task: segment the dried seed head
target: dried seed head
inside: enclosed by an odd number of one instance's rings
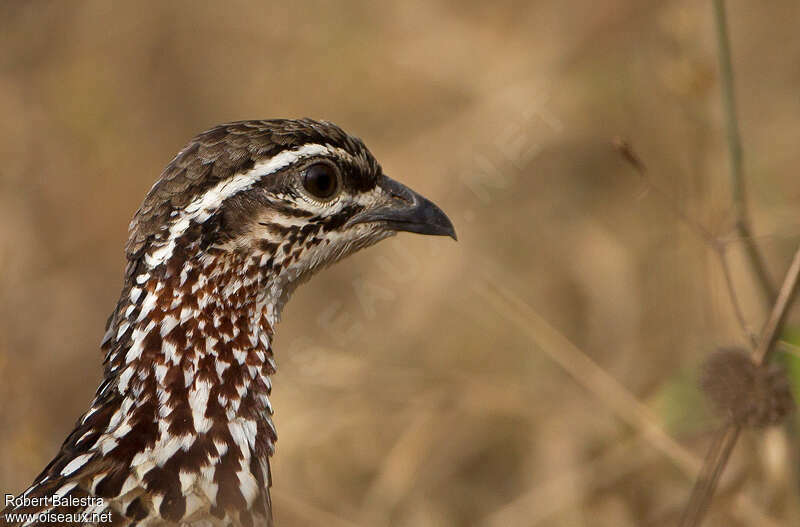
[[[700,385],[717,413],[739,425],[753,427],[765,427],[781,423],[794,411],[795,405],[788,378],[782,368],[774,363],[759,367],[752,360],[745,350],[736,348],[717,350],[710,355],[702,367]]]

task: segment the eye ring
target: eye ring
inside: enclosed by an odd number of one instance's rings
[[[303,173],[302,184],[306,192],[314,198],[323,201],[328,201],[332,199],[337,195],[341,188],[341,183],[338,169],[330,163],[324,162],[318,162],[307,167]]]

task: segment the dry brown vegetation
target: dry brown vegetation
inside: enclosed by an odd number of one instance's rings
[[[577,1],[565,2],[312,2],[291,6],[286,2],[3,2],[0,6],[0,389],[0,492],[20,492],[48,461],[90,400],[101,374],[99,339],[120,287],[127,222],[165,163],[193,134],[219,122],[246,118],[306,116],[331,120],[362,137],[388,172],[438,202],[454,219],[460,243],[401,235],[328,270],[296,293],[278,330],[274,402],[279,436],[273,494],[279,525],[381,526],[675,525],[718,421],[713,419],[695,384],[703,357],[721,346],[745,346],[715,253],[658,193],[646,192],[636,172],[611,146],[613,136],[627,137],[647,164],[649,178],[689,216],[729,244],[727,252],[745,320],[756,334],[769,312],[734,234],[712,15],[709,2]],[[759,4],[737,0],[728,5],[750,207],[756,239],[777,286],[800,239],[798,162],[800,129],[798,3],[788,0]],[[712,526],[800,524],[797,423],[781,427],[742,433],[705,525]],[[800,369],[787,352],[781,355],[795,377]]]

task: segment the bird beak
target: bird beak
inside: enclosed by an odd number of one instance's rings
[[[453,224],[444,212],[436,205],[429,200],[405,186],[385,176],[381,176],[378,185],[383,191],[386,200],[348,220],[348,224],[369,223],[375,222],[384,224],[390,229],[396,231],[403,231],[429,235],[442,235],[449,236],[456,240],[457,238]]]

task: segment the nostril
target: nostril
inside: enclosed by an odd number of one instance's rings
[[[397,192],[392,192],[391,191],[390,196],[393,200],[399,201],[405,204],[409,205],[413,205],[414,201],[411,197]]]

